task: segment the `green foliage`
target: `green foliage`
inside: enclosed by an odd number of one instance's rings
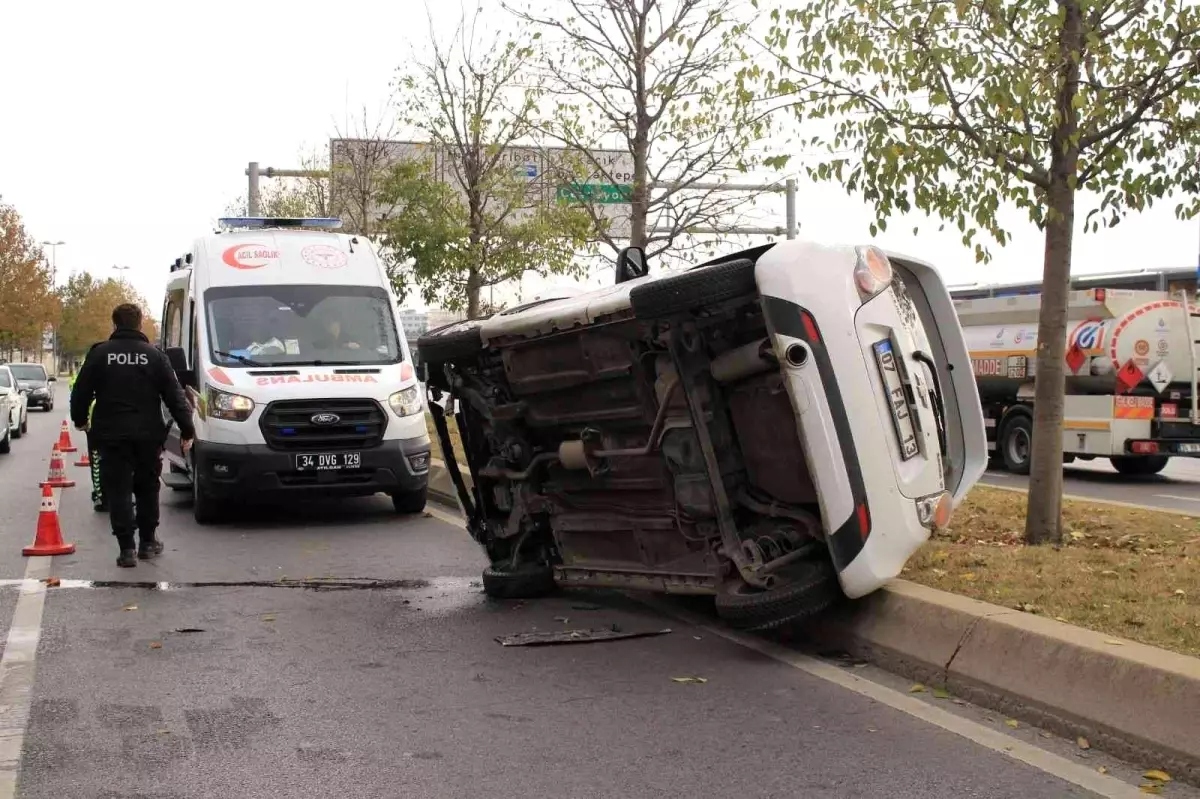
[[[996,215],[1004,203],[1013,203],[1041,227],[1048,221],[1046,194],[1052,179],[1053,141],[1079,151],[1078,169],[1064,178],[1071,189],[1085,188],[1100,198],[1087,217],[1088,230],[1118,223],[1125,212],[1139,211],[1181,187],[1194,195],[1176,210],[1181,217],[1197,214],[1197,109],[1200,98],[1200,7],[1184,0],[1063,0],[1040,2],[1001,0],[813,0],[800,6],[774,10],[767,44],[776,55],[774,70],[744,70],[739,80],[751,99],[780,99],[819,132],[810,142],[835,152],[856,151],[862,159],[834,157],[809,170],[814,179],[838,181],[876,206],[878,230],[892,214],[921,210],[954,223],[982,261],[989,256],[978,235],[982,230],[1003,246],[1009,236]],[[1081,49],[1066,55],[1081,67],[1077,91],[1064,91],[1062,47],[1068,10],[1082,15]],[[1066,97],[1080,117],[1077,132],[1058,139],[1063,120],[1059,102]]]
[[[0,350],[16,349],[41,351],[44,327],[58,321],[58,303],[53,291],[51,271],[40,249],[25,229],[20,215],[13,206],[0,203]]]
[[[542,91],[530,77],[534,36],[516,41],[476,42],[473,25],[461,27],[449,48],[435,45],[428,61],[405,66],[398,81],[401,124],[429,144],[425,158],[402,161],[390,168],[375,199],[387,210],[382,226],[384,248],[391,259],[392,282],[401,297],[418,290],[426,302],[475,316],[481,312],[481,289],[518,278],[530,270],[541,275],[582,273],[582,266],[576,256],[593,234],[590,216],[578,206],[550,201],[552,188],[523,174],[525,159],[542,155],[525,144],[535,131],[532,117]]]
[[[62,306],[61,324],[59,330],[59,348],[64,355],[81,356],[96,342],[108,338],[112,330],[111,314],[115,307],[123,303],[134,303],[146,309],[147,303],[129,283],[123,280],[108,278],[100,280],[85,271],[71,277],[59,293]],[[153,325],[144,322],[143,331],[150,337],[154,335]]]

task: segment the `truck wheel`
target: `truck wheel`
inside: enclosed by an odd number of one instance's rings
[[[451,323],[424,334],[418,339],[417,347],[422,363],[433,363],[473,356],[483,350],[483,346],[479,331],[481,324],[479,320],[465,320]]]
[[[1005,467],[1009,472],[1020,475],[1028,475],[1030,471],[1032,443],[1032,419],[1025,415],[1016,415],[1006,423],[1001,434],[1000,451]]]
[[[693,269],[678,275],[648,282],[633,288],[630,293],[630,301],[636,319],[652,319],[686,312],[739,297],[756,293],[755,263],[748,259],[738,259],[732,261]]]
[[[787,582],[776,588],[761,590],[751,587],[736,577],[725,585],[716,598],[716,609],[719,616],[730,626],[738,629],[763,631],[772,629],[816,615],[834,603],[840,595],[832,564],[827,558],[817,560],[801,561],[786,572]]]
[[[415,491],[400,491],[392,493],[391,497],[395,511],[399,514],[415,514],[423,511],[427,502],[427,489],[423,488]]]
[[[540,597],[552,593],[556,587],[552,567],[539,563],[525,563],[514,568],[493,564],[484,570],[482,576],[484,592],[487,596],[496,599],[523,599]]]
[[[1160,473],[1166,466],[1169,459],[1165,456],[1115,456],[1110,458],[1111,464],[1120,474],[1130,476],[1148,476]]]

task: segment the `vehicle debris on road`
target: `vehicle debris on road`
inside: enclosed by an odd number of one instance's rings
[[[518,633],[504,636],[498,636],[494,639],[503,646],[539,646],[565,644],[586,643],[656,636],[672,633],[670,629],[639,631],[621,631],[616,624],[609,628]]]

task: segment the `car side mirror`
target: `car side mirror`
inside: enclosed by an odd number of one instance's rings
[[[617,256],[616,267],[616,280],[618,284],[645,276],[648,271],[645,252],[643,248],[630,246],[620,250]]]
[[[194,370],[189,369],[186,362],[186,355],[184,349],[179,347],[174,347],[165,349],[165,353],[172,368],[181,384],[186,387],[197,388],[196,383],[196,376]]]

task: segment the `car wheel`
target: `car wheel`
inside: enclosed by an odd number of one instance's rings
[[[28,418],[27,414],[23,417],[20,429],[23,434],[28,432]]]
[[[54,408],[54,404],[51,400],[45,407],[45,412],[48,413],[52,412]]]
[[[826,557],[812,560],[800,561],[779,575],[787,581],[777,587],[763,590],[752,587],[736,577],[724,585],[722,591],[716,598],[717,613],[728,625],[737,629],[762,631],[772,629],[811,617],[828,608],[841,596],[832,564]]]
[[[222,515],[220,507],[210,493],[204,490],[200,485],[200,481],[197,477],[193,477],[193,516],[196,523],[200,525],[209,525],[218,523],[221,519]]]
[[[1014,416],[1005,424],[1000,436],[1000,452],[1006,470],[1014,474],[1023,475],[1028,475],[1030,471],[1032,447],[1032,419],[1024,414]]]
[[[757,292],[754,262],[745,258],[697,268],[674,276],[651,281],[633,288],[630,293],[630,302],[636,319],[651,319],[683,313]]]
[[[1149,476],[1157,474],[1163,470],[1170,460],[1164,456],[1142,456],[1138,457],[1126,456],[1115,456],[1110,458],[1110,462],[1120,474],[1130,476]]]
[[[21,438],[23,434],[22,426],[19,422],[15,427],[10,428],[11,436],[13,440],[17,440]]]
[[[524,599],[541,597],[551,593],[556,589],[552,567],[539,563],[526,563],[515,567],[493,564],[484,570],[482,576],[484,592],[487,596],[496,599]]]
[[[422,363],[433,363],[473,356],[483,350],[483,346],[479,331],[481,325],[479,320],[466,320],[452,323],[428,332],[418,338],[417,347]]]
[[[423,488],[415,491],[400,491],[392,493],[391,497],[395,511],[399,514],[415,514],[423,511],[427,502],[427,489]]]

